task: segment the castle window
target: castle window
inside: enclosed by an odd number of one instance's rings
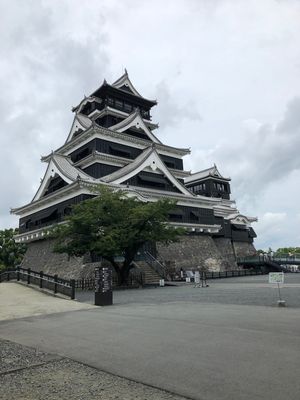
[[[220,191],[224,192],[225,190],[225,188],[224,184],[221,183],[217,183],[216,186],[218,191]]]
[[[115,107],[121,109],[123,108],[123,101],[116,99],[115,102]]]
[[[124,108],[125,112],[126,112],[130,113],[132,110],[132,105],[127,103],[124,103]]]
[[[194,193],[196,193],[206,190],[206,184],[204,183],[200,183],[202,184],[198,184],[194,186],[191,188]]]
[[[113,155],[126,158],[130,158],[130,153],[125,150],[121,149],[123,148],[119,148],[116,146],[109,146],[109,153]]]
[[[148,186],[155,187],[165,188],[165,185],[166,183],[164,178],[158,175],[157,176],[153,176],[141,175],[142,176],[138,176],[138,182],[142,185]]]
[[[175,164],[172,162],[170,162],[166,161],[165,164],[167,167],[175,169]]]
[[[194,222],[199,220],[199,218],[196,213],[192,212],[190,212],[190,220],[193,221],[194,221]]]
[[[76,155],[75,160],[76,161],[78,161],[87,156],[91,153],[91,149],[87,148],[85,148],[85,149],[80,152],[80,153]]]
[[[109,106],[113,106],[114,104],[114,99],[109,97],[107,99],[107,103]]]
[[[175,210],[170,213],[169,214],[169,219],[171,220],[182,221],[183,219],[183,212],[180,210]]]

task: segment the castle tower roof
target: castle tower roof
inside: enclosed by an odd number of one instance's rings
[[[185,183],[187,184],[192,182],[197,181],[203,180],[209,178],[215,178],[226,181],[230,181],[231,179],[232,178],[222,176],[217,167],[215,163],[212,167],[191,174],[189,177],[185,178]]]
[[[72,108],[72,110],[77,112],[83,101],[91,101],[95,99],[100,98],[104,93],[109,92],[113,94],[117,94],[121,91],[126,96],[130,99],[131,98],[140,99],[140,101],[150,107],[157,105],[157,101],[148,99],[142,96],[135,88],[129,78],[127,70],[125,68],[125,73],[118,79],[112,84],[110,84],[104,79],[103,84],[88,96],[83,99],[77,106]]]
[[[192,197],[193,195],[181,182],[177,180],[163,162],[156,151],[155,144],[154,144],[143,151],[143,153],[139,156],[131,163],[109,175],[105,176],[101,180],[108,183],[114,183],[119,184],[125,182],[131,178],[131,177],[148,168],[153,171],[158,171],[162,174],[182,193],[188,196]]]
[[[136,110],[126,118],[122,121],[110,127],[110,129],[120,133],[123,132],[132,127],[139,129],[146,133],[150,140],[156,143],[158,143],[162,144],[162,143],[151,131],[146,125],[141,116],[140,111],[137,107]]]

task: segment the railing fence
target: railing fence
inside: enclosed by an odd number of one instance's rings
[[[125,285],[119,287],[117,275],[113,269],[112,280],[112,285],[113,289],[122,288],[137,288],[141,286],[144,286],[145,282],[145,275],[143,271],[137,271],[131,270],[128,279]],[[93,278],[83,278],[81,279],[75,280],[75,287],[76,289],[87,290],[94,290],[95,288],[95,279]]]
[[[254,265],[263,264],[267,262],[273,262],[279,264],[294,264],[299,265],[300,263],[300,254],[290,254],[276,253],[274,254],[260,254],[252,256],[242,257],[237,258],[237,263],[240,264],[250,265],[252,264]]]
[[[240,277],[244,276],[263,275],[267,273],[262,270],[258,269],[249,270],[245,269],[246,270],[240,270],[220,271],[210,271],[204,272],[204,280],[205,279],[217,279],[221,278]],[[202,278],[203,274],[201,274],[201,278]]]
[[[157,274],[163,278],[166,278],[166,270],[165,266],[148,251],[146,251],[144,252],[145,260],[150,265],[153,270],[157,272]]]
[[[54,292],[55,293],[60,293],[69,297],[72,299],[75,299],[75,283],[74,279],[68,280],[60,278],[56,275],[51,275],[47,274],[42,271],[38,272],[30,269],[31,268],[26,269],[18,266],[15,270],[6,271],[0,274],[0,282],[5,280],[7,281],[14,280],[26,282],[28,285],[30,284],[44,288]]]

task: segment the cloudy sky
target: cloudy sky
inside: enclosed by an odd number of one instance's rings
[[[295,0],[91,0],[87,2],[72,0],[0,0],[0,71],[1,90],[0,103],[1,129],[0,140],[1,166],[0,229],[17,225],[17,218],[9,214],[9,209],[30,202],[44,173],[46,165],[39,158],[62,145],[69,131],[73,116],[71,108],[101,84],[105,77],[109,83],[115,81],[126,67],[135,86],[147,98],[157,98],[159,104],[153,112],[153,120],[161,124],[157,136],[167,144],[180,147],[191,147],[193,153],[185,158],[185,168],[194,172],[216,163],[223,175],[232,177],[232,193],[241,212],[260,219],[255,228],[258,234],[256,244],[258,248],[275,248],[289,245],[300,246],[300,155],[300,1]]]

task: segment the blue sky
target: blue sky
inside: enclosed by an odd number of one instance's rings
[[[2,176],[2,190],[0,214],[0,228],[18,225],[16,217],[9,215],[9,209],[30,202],[47,167],[40,162],[40,157],[59,147],[67,136],[72,120],[71,108],[102,83],[104,77],[109,81],[116,81],[126,67],[135,86],[145,97],[158,99],[158,105],[153,112],[153,119],[161,125],[156,135],[166,144],[192,148],[192,154],[185,158],[185,167],[194,171],[216,164],[223,175],[232,177],[232,193],[241,212],[260,219],[254,226],[258,234],[256,244],[257,248],[280,247],[288,245],[300,246],[300,209],[299,205],[300,151],[300,2],[296,0],[184,0],[160,1],[156,0],[90,1],[86,4],[81,1],[11,1],[1,0],[0,5],[2,20],[0,28],[1,131],[0,138]]]

